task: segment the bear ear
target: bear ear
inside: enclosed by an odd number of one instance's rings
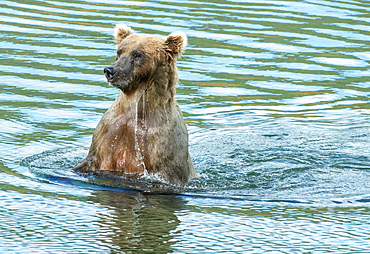
[[[173,57],[177,57],[181,55],[181,54],[185,49],[187,45],[187,37],[185,33],[181,32],[173,32],[165,39],[166,51]]]
[[[127,37],[132,34],[134,34],[134,31],[128,26],[124,24],[116,24],[114,31],[114,34],[116,45],[119,46],[123,40]]]

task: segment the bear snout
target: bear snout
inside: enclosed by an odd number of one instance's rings
[[[116,72],[115,71],[113,67],[108,67],[104,68],[104,73],[107,79],[108,80],[112,79],[114,76]]]

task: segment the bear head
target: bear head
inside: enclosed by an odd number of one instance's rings
[[[165,84],[170,80],[177,79],[176,60],[185,49],[187,42],[187,36],[182,32],[176,32],[172,33],[166,37],[162,37],[153,35],[137,34],[129,27],[124,24],[117,24],[115,28],[114,33],[117,50],[117,54],[115,62],[112,66],[104,68],[104,72],[108,82],[112,85],[120,89],[126,93],[140,89],[149,89],[155,82]]]

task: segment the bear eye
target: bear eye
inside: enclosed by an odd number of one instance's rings
[[[139,52],[135,52],[133,55],[134,60],[139,60],[142,56],[143,55]]]
[[[142,54],[139,52],[135,52],[134,54],[133,52],[132,59],[133,63],[136,65],[141,65],[142,63]]]
[[[118,59],[122,53],[122,51],[120,48],[118,51],[117,49],[116,60],[118,60]]]

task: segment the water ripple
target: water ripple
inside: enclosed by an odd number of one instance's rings
[[[22,253],[93,252],[111,253],[140,252],[176,253],[237,252],[325,253],[330,252],[357,253],[368,251],[369,191],[369,123],[370,119],[369,98],[370,29],[369,2],[359,0],[340,1],[330,0],[286,1],[259,0],[201,1],[142,1],[94,0],[48,1],[3,0],[0,4],[0,47],[2,51],[0,58],[0,190],[1,251]],[[107,181],[84,179],[69,173],[69,169],[79,162],[87,151],[96,123],[119,92],[107,84],[101,70],[114,62],[115,48],[112,34],[114,25],[122,22],[128,24],[137,32],[165,35],[180,29],[188,35],[189,46],[178,63],[180,80],[177,98],[189,127],[192,157],[200,176],[180,191],[182,195],[162,195],[108,187]]]

